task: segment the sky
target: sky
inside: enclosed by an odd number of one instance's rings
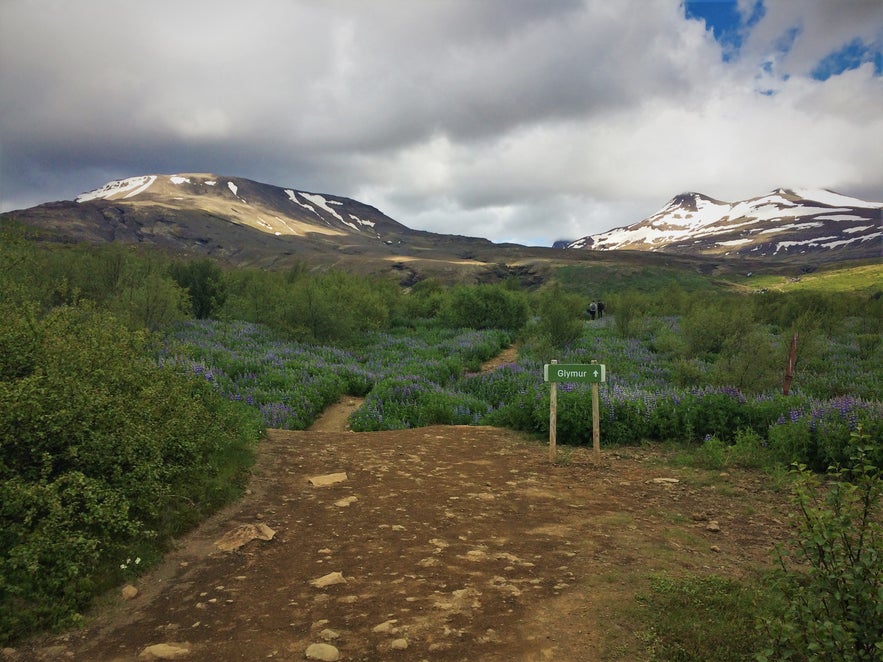
[[[883,198],[883,1],[871,0],[253,0],[0,0],[0,212],[70,198],[114,180],[138,175],[203,172],[242,177],[287,188],[350,197],[372,205],[410,228],[541,246],[626,226],[653,214],[680,192],[695,191],[728,202],[763,195],[777,188],[825,188],[873,202]]]

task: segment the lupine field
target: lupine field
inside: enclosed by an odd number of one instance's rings
[[[434,327],[368,334],[355,350],[283,341],[258,324],[195,321],[181,325],[166,344],[160,362],[203,376],[226,398],[243,401],[259,409],[266,427],[301,429],[308,427],[324,408],[346,394],[367,397],[350,422],[354,431],[388,430],[436,424],[492,425],[546,435],[549,423],[549,385],[543,382],[542,365],[553,357],[563,363],[588,363],[594,359],[607,366],[607,382],[600,386],[601,445],[636,444],[659,439],[753,447],[750,454],[784,462],[799,461],[822,471],[831,463],[848,461],[856,444],[874,447],[879,455],[883,440],[883,406],[879,398],[883,368],[878,352],[862,353],[855,338],[847,331],[829,340],[827,352],[799,369],[788,397],[773,391],[746,395],[735,388],[700,384],[687,388],[672,386],[672,365],[663,354],[651,351],[653,339],[620,338],[610,318],[588,323],[580,340],[549,358],[520,356],[517,362],[487,373],[477,373],[480,364],[517,339],[502,330],[454,330]],[[558,386],[558,441],[565,444],[591,444],[591,386],[565,383]]]

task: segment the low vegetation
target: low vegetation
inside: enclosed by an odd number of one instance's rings
[[[424,280],[406,292],[383,278],[356,277],[343,272],[224,270],[209,260],[180,261],[121,247],[45,247],[7,229],[0,247],[0,645],[35,631],[75,624],[94,596],[157,560],[170,540],[239,493],[263,427],[306,429],[327,405],[348,394],[367,398],[350,422],[354,430],[387,430],[435,424],[495,425],[545,436],[549,430],[549,386],[542,381],[543,362],[606,363],[608,381],[599,388],[602,444],[678,443],[685,461],[705,468],[750,467],[780,475],[795,462],[795,540],[778,555],[774,592],[748,580],[659,577],[640,603],[648,612],[647,648],[659,659],[878,659],[883,653],[880,627],[880,468],[883,464],[883,407],[881,403],[883,299],[872,289],[736,293],[694,273],[650,273],[633,266],[606,276],[602,288],[592,271],[561,272],[559,280],[529,292],[511,284],[451,287]],[[572,445],[591,443],[590,387],[564,383],[558,387],[557,441]],[[483,374],[480,365],[514,343],[519,347],[518,361]],[[702,648],[678,622],[720,621]],[[796,336],[798,352],[789,395],[781,394],[786,358]],[[604,295],[609,315],[591,322],[584,314],[589,299]],[[714,613],[743,613],[738,631]],[[661,277],[667,282],[664,291],[648,285]]]
[[[3,303],[0,312],[4,321],[0,335],[0,600],[0,630],[4,643],[38,628],[72,625],[94,596],[159,558],[171,539],[241,492],[261,428],[257,412],[219,396],[205,380],[188,377],[149,359],[148,335],[128,330],[111,315],[86,306],[56,308],[43,316]]]

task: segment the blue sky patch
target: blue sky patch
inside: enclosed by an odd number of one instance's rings
[[[737,0],[684,0],[683,4],[685,16],[688,20],[702,20],[721,47],[721,58],[725,63],[738,59],[743,44],[751,30],[765,15],[766,9],[762,0],[755,0],[749,15],[743,15],[739,10]],[[883,76],[883,53],[877,44],[868,45],[862,39],[856,38],[822,58],[812,70],[810,74],[814,79],[823,81],[869,62],[873,62],[875,76]],[[793,26],[781,34],[773,45],[773,51],[781,56],[790,52],[802,31],[801,26]],[[774,74],[769,59],[760,67],[768,74]]]
[[[738,8],[736,0],[684,0],[685,18],[693,20],[705,20],[706,29],[711,30],[715,39],[722,47],[722,58],[725,62],[737,59],[745,37],[750,29],[765,15],[765,10],[762,0],[756,0],[751,12],[747,17],[743,17]]]
[[[867,62],[873,62],[876,76],[883,75],[883,53],[868,46],[859,38],[854,40],[823,58],[811,72],[813,78],[823,81],[832,76],[857,68]]]

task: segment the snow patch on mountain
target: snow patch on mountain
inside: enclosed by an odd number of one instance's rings
[[[856,247],[867,253],[883,224],[883,203],[868,202],[826,190],[781,188],[759,197],[737,202],[725,202],[694,192],[677,195],[658,212],[637,223],[578,239],[567,245],[567,249],[614,250],[619,249],[658,250],[708,254],[738,252],[766,255],[782,252],[828,249],[849,246]],[[772,234],[778,241],[769,242]]]
[[[339,213],[331,208],[329,203],[333,203],[335,201],[329,201],[319,194],[312,194],[301,192],[297,193],[304,198],[330,214],[342,222],[344,222],[344,220]]]
[[[148,189],[158,178],[154,175],[149,175],[111,181],[98,189],[79,195],[75,200],[79,203],[102,199],[110,199],[129,198],[139,194]]]
[[[855,207],[865,207],[875,209],[883,207],[883,203],[877,202],[871,202],[839,194],[829,190],[805,189],[794,189],[792,193],[804,199],[822,203],[830,207],[838,206]]]
[[[297,196],[298,194],[294,191],[290,189],[285,189],[284,191],[288,197],[290,201],[301,206],[317,216],[321,217],[313,206],[306,203],[300,201]]]

